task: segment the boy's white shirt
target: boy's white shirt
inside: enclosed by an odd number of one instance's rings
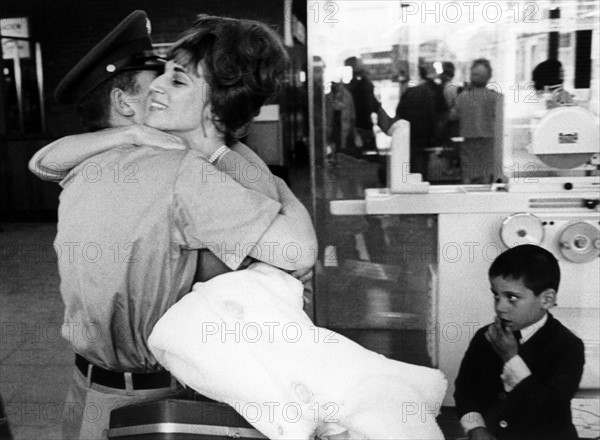
[[[531,375],[531,372],[523,359],[517,354],[504,364],[503,371],[501,377],[505,391],[510,392],[524,379]],[[460,422],[465,432],[467,432],[478,427],[486,427],[483,416],[477,412],[469,412],[461,417]],[[521,338],[520,343],[523,344],[533,336],[538,330],[544,326],[549,316],[546,312],[541,319],[533,324],[521,330]]]

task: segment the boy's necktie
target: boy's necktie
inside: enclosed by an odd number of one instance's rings
[[[521,340],[522,336],[520,330],[517,330],[513,332],[513,334],[516,340],[519,347],[521,346]]]

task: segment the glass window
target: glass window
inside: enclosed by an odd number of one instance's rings
[[[541,115],[558,105],[578,106],[597,120],[599,100],[598,2],[590,0],[566,1],[461,2],[451,1],[422,2],[340,0],[339,2],[308,1],[307,18],[313,137],[317,228],[323,266],[317,275],[317,324],[333,328],[374,350],[403,361],[436,365],[430,325],[435,322],[437,238],[437,215],[366,215],[360,211],[365,189],[386,186],[390,139],[385,132],[396,118],[411,119],[410,167],[435,185],[492,183],[520,176],[544,173],[552,175],[568,172],[543,161],[530,152],[532,134]],[[477,144],[482,138],[481,150],[486,172],[470,167],[464,146]],[[356,207],[355,215],[337,215],[330,211],[329,201],[341,199]],[[568,173],[587,173],[575,164]]]

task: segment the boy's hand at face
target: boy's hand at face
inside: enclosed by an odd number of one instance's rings
[[[496,438],[484,427],[479,427],[473,429],[468,432],[468,439],[471,440],[496,440]]]
[[[516,355],[518,354],[518,344],[510,327],[504,327],[500,318],[496,317],[494,323],[488,327],[485,336],[490,343],[495,352],[501,357],[504,362],[506,362]]]

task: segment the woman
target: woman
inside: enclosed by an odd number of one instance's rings
[[[155,355],[176,377],[207,396],[227,403],[234,407],[269,438],[308,438],[316,432],[321,435],[349,435],[370,438],[442,438],[434,418],[407,420],[399,415],[408,401],[426,405],[434,413],[446,387],[439,372],[390,360],[363,348],[340,335],[314,326],[302,311],[301,286],[292,276],[259,262],[246,270],[219,276],[205,283],[200,283],[158,322],[148,341]],[[266,72],[257,76],[255,60],[272,59],[270,55],[282,50],[278,39],[256,38],[257,33],[263,35],[264,25],[252,21],[200,16],[192,28],[175,43],[164,73],[151,83],[146,124],[180,136],[193,148],[211,152],[241,131],[272,91],[272,78],[281,74],[283,66],[276,63]],[[264,416],[256,418],[243,410],[254,403]],[[252,90],[250,100],[244,97],[246,90]],[[296,334],[289,334],[290,326],[297,330]],[[295,416],[287,411],[293,407]]]
[[[546,109],[554,108],[558,106],[571,104],[573,101],[573,96],[563,88],[564,74],[562,63],[555,59],[549,59],[537,65],[532,72],[532,79],[534,83],[534,87],[540,100],[545,104]]]
[[[251,162],[260,165],[260,187],[256,189],[278,200],[278,195],[273,178],[263,161],[244,145],[235,141],[245,133],[253,117],[257,116],[265,101],[276,93],[284,73],[287,60],[285,50],[277,35],[264,24],[248,20],[239,20],[200,15],[192,27],[175,44],[171,50],[164,74],[156,78],[150,85],[145,125],[177,135],[191,148],[202,152],[208,157],[218,157],[228,151],[227,147],[236,145],[236,151],[242,155],[238,161],[242,170]],[[217,274],[218,270],[207,272],[208,261],[204,260],[200,268],[203,273],[198,280],[205,280]],[[236,165],[228,170],[236,173]],[[241,176],[233,177],[239,181]]]

